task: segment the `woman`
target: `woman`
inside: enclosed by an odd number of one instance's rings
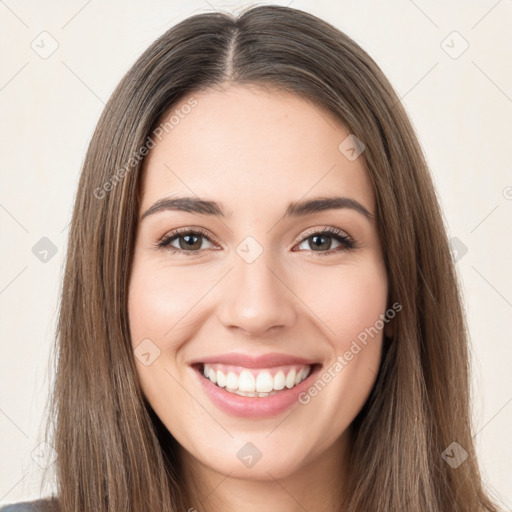
[[[440,209],[420,147],[397,95],[372,59],[346,35],[322,20],[296,9],[264,5],[250,9],[237,18],[217,13],[192,16],[169,30],[142,55],[115,90],[94,132],[82,171],[71,227],[58,330],[59,352],[52,411],[58,487],[57,500],[61,511],[225,511],[238,510],[393,511],[497,511],[481,483],[470,426],[467,338],[460,296]]]

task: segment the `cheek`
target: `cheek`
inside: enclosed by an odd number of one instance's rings
[[[346,412],[337,418],[352,418],[363,404],[370,391],[379,368],[381,358],[382,338],[387,301],[388,288],[385,267],[380,260],[369,259],[358,264],[329,268],[328,272],[318,273],[315,278],[315,294],[310,287],[308,292],[303,288],[304,297],[308,293],[308,305],[318,318],[332,357],[322,372],[320,378],[330,390],[323,399],[328,402],[342,400],[341,408]],[[323,384],[319,382],[318,389],[323,389]]]
[[[385,312],[387,299],[387,280],[385,269],[376,261],[375,264],[358,265],[334,268],[329,268],[327,272],[317,272],[314,281],[308,280],[302,286],[302,294],[308,307],[312,310],[324,326],[324,331],[328,340],[337,353],[342,353],[349,349],[352,341],[358,337],[364,338],[364,333],[375,325]]]
[[[161,340],[168,340],[171,344],[173,339],[180,339],[177,335],[187,324],[188,318],[194,307],[205,293],[207,285],[197,278],[197,274],[182,268],[171,269],[163,268],[159,265],[144,261],[134,264],[130,282],[128,306],[132,339],[134,346],[146,338],[159,340],[160,349],[165,350],[171,349],[171,346],[161,346]]]
[[[385,311],[387,295],[387,282],[385,270],[380,261],[366,261],[359,264],[335,267],[317,267],[313,279],[311,269],[295,269],[287,278],[294,283],[295,292],[306,307],[304,314],[312,319],[317,319],[319,326],[337,353],[342,353],[349,349],[351,342],[359,336],[364,338],[364,333],[374,325]],[[132,340],[134,347],[145,338],[166,340],[166,346],[159,346],[163,350],[173,350],[172,341],[186,337],[190,322],[199,323],[203,310],[198,304],[204,305],[204,297],[218,280],[217,272],[200,273],[192,266],[170,267],[142,259],[134,263],[129,292],[129,312]]]
[[[318,414],[323,410],[333,428],[330,432],[333,436],[347,428],[364,404],[375,381],[381,359],[383,324],[382,319],[386,313],[387,297],[387,278],[384,266],[380,261],[373,261],[363,265],[340,268],[336,270],[329,269],[329,275],[319,276],[315,279],[316,289],[324,292],[309,295],[312,304],[311,308],[322,321],[325,337],[330,346],[332,357],[300,401],[311,408],[311,414]]]
[[[183,366],[178,360],[180,347],[188,339],[190,327],[186,321],[192,317],[193,308],[204,294],[203,286],[198,286],[197,273],[194,280],[192,273],[179,268],[171,269],[160,263],[139,258],[134,261],[129,288],[128,311],[132,346],[135,350],[136,366],[140,384],[147,399],[159,417],[168,419],[167,428],[179,429],[181,423],[175,418],[185,418],[190,412],[190,397],[180,384],[183,378],[182,370]],[[150,362],[146,365],[140,354],[149,353]],[[169,416],[169,406],[172,402],[173,414]]]

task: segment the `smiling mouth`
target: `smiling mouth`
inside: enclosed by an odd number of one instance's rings
[[[247,368],[240,366],[217,363],[199,363],[193,366],[198,372],[212,383],[226,391],[241,396],[263,398],[284,392],[293,388],[308,378],[314,369],[320,365],[316,364],[296,364],[267,368]]]

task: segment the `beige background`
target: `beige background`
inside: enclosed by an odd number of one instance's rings
[[[36,2],[7,0],[0,2],[1,65],[0,70],[1,145],[0,212],[2,264],[0,270],[1,343],[0,374],[0,504],[37,498],[42,471],[37,456],[45,449],[40,424],[52,377],[46,365],[54,332],[67,229],[80,168],[90,136],[105,103],[120,78],[155,38],[190,14],[218,9],[236,10],[252,2],[194,1],[81,0]],[[512,104],[512,0],[450,1],[393,0],[380,3],[367,0],[313,1],[289,0],[277,3],[306,10],[329,21],[355,39],[377,61],[396,88],[414,124],[434,175],[450,235],[468,250],[456,264],[463,283],[472,338],[475,436],[486,482],[500,494],[504,510],[512,510],[512,450],[508,432],[512,424],[512,354],[509,319],[512,313],[512,170],[510,161]],[[46,236],[58,251],[42,262],[31,250]]]

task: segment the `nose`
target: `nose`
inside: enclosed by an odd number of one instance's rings
[[[219,295],[218,316],[221,323],[228,329],[241,331],[250,336],[263,337],[268,333],[292,326],[297,316],[296,305],[297,301],[284,274],[266,256],[266,251],[255,262],[248,263],[241,259],[237,260],[234,267],[227,277],[227,281]]]

